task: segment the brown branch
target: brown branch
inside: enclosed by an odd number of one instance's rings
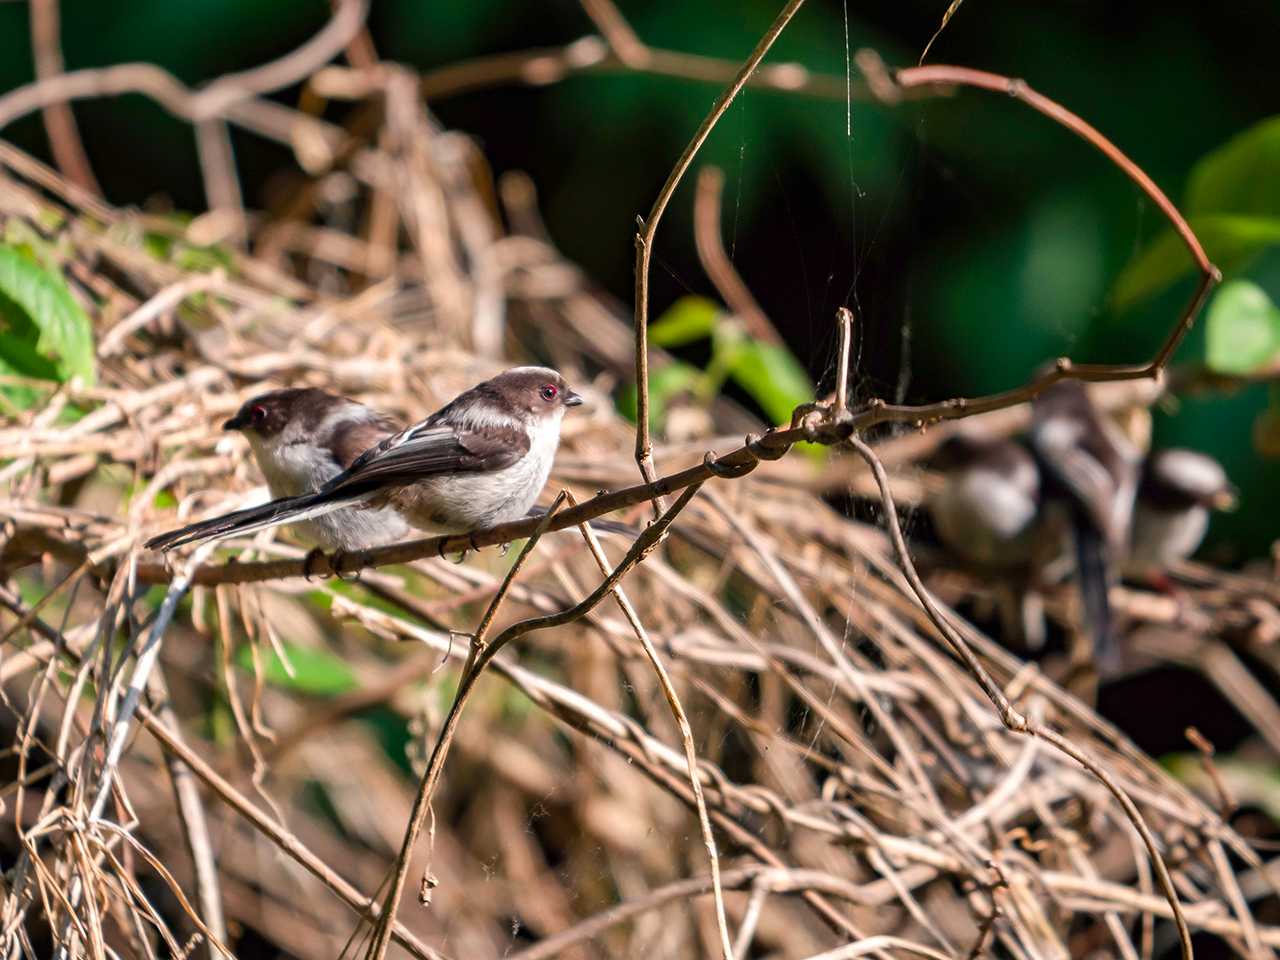
[[[362,26],[367,13],[367,0],[345,0],[325,26],[305,43],[279,59],[239,73],[226,74],[197,91],[188,88],[167,71],[150,63],[132,63],[60,74],[19,87],[0,97],[0,128],[37,109],[73,100],[139,93],[148,96],[174,115],[196,122],[215,117],[240,118],[235,108],[266,94],[299,81],[339,53]]]
[[[635,328],[635,375],[637,394],[635,457],[644,481],[651,482],[657,478],[653,463],[649,421],[648,348],[647,335],[650,262],[657,229],[667,205],[700,148],[787,25],[803,4],[804,0],[789,0],[743,64],[733,80],[717,99],[670,172],[646,219],[640,221],[636,239],[634,324]],[[660,500],[655,500],[655,510],[659,508]]]
[[[528,540],[509,570],[482,617],[471,639],[469,653],[460,675],[459,687],[429,764],[420,782],[399,853],[392,869],[391,881],[367,956],[372,960],[382,960],[390,941],[390,922],[394,919],[404,887],[417,838],[431,806],[432,794],[457,725],[464,704],[487,660],[482,660],[488,646],[487,633],[511,587],[567,495],[562,492]]]
[[[227,930],[215,855],[209,834],[207,818],[191,769],[172,753],[165,753],[165,759],[188,852],[192,860],[199,914],[215,941],[223,944],[227,939]],[[167,683],[162,669],[151,674],[150,683],[158,721],[166,726],[176,740],[182,739],[177,717],[170,703]],[[211,960],[217,950],[212,942],[206,946]]]
[[[724,960],[734,960],[734,952],[726,920],[719,857],[707,810],[704,794],[702,789],[692,730],[686,713],[664,664],[633,605],[621,586],[617,584],[613,591],[615,600],[639,642],[654,671],[680,733],[691,787],[704,842],[710,861],[716,918]],[[602,574],[608,577],[613,571],[595,533],[588,524],[581,524],[580,530]]]
[[[489,88],[514,84],[546,86],[580,74],[628,72],[719,85],[730,83],[740,65],[734,62],[702,55],[645,46],[647,58],[643,63],[627,65],[598,35],[588,35],[565,45],[491,55],[434,69],[421,75],[421,93],[429,100],[437,100]],[[810,72],[803,64],[788,62],[761,67],[748,81],[748,88],[843,101],[849,96],[863,101],[872,95],[865,85],[855,84],[847,88],[845,77]]]
[[[642,533],[613,572],[602,581],[593,592],[576,605],[553,614],[522,620],[508,627],[491,642],[486,643],[483,636],[476,637],[464,667],[454,699],[432,752],[417,795],[396,868],[395,878],[384,902],[383,919],[378,922],[367,956],[372,960],[382,960],[388,944],[386,926],[394,916],[407,870],[407,862],[429,807],[462,712],[481,674],[497,653],[510,642],[530,632],[575,621],[594,609],[655,546],[673,521],[698,491],[700,483],[687,488],[671,507]],[[539,525],[522,555],[527,556],[537,537],[554,526],[554,521],[568,510],[554,515],[550,513],[537,520]],[[494,610],[503,593],[495,597],[489,610]],[[481,625],[492,621],[488,614]]]
[[[219,240],[228,238],[238,245],[244,240],[246,219],[241,188],[235,162],[234,152],[227,124],[223,119],[214,117],[200,120],[194,124],[199,162],[204,184],[206,204],[212,216],[217,218],[217,229],[215,233]]]
[[[782,339],[740,276],[724,249],[721,231],[721,204],[724,174],[718,167],[708,166],[701,170],[697,179],[694,208],[694,232],[696,249],[701,265],[732,312],[741,320],[749,335],[754,339],[772,344],[782,344]]]
[[[47,104],[42,111],[44,124],[54,159],[60,171],[74,184],[94,195],[101,196],[101,189],[96,180],[79,134],[73,111],[67,102]],[[64,63],[60,40],[60,23],[59,0],[33,0],[30,4],[30,25],[36,78],[41,81],[48,81],[64,73]]]
[[[354,68],[362,70],[370,70],[377,66],[380,59],[367,25],[362,25],[346,46],[345,55],[348,61]],[[336,15],[344,0],[330,0],[330,6]]]
[[[1184,960],[1192,960],[1193,954],[1189,929],[1170,875],[1153,835],[1133,801],[1104,768],[1073,743],[1056,732],[1028,718],[1016,710],[966,642],[937,605],[917,574],[898,522],[896,508],[885,470],[872,449],[855,435],[848,440],[873,472],[879,487],[885,520],[899,564],[919,602],[933,624],[991,701],[1003,725],[1012,732],[1034,736],[1046,741],[1077,762],[1099,780],[1115,798],[1142,839],[1177,926]]]
[[[580,0],[584,11],[600,31],[612,51],[624,65],[632,69],[643,69],[649,61],[649,51],[615,5],[611,0]]]

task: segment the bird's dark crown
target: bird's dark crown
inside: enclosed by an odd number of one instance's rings
[[[311,430],[316,428],[332,410],[335,404],[348,403],[346,399],[317,388],[306,387],[275,390],[254,397],[244,403],[235,416],[224,422],[223,429],[254,433],[265,439],[276,435],[291,423],[297,421],[303,429]]]
[[[1190,449],[1166,449],[1151,454],[1144,463],[1139,496],[1154,506],[1170,509],[1179,509],[1197,505],[1212,506],[1225,505],[1234,495],[1234,490],[1220,464],[1209,456]]]
[[[454,401],[450,406],[461,402],[486,401],[495,409],[536,417],[550,414],[562,408],[576,406],[582,403],[582,398],[571,389],[563,377],[556,371],[549,368],[529,366],[513,368],[477,385]]]
[[[960,430],[947,437],[929,458],[928,465],[937,470],[947,471],[964,469],[980,464],[1000,472],[1012,472],[1027,455],[1013,440]]]

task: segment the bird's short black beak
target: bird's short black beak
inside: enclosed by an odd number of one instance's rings
[[[572,390],[567,390],[564,396],[563,402],[566,407],[573,407],[581,405],[584,401],[582,397]]]
[[[222,429],[226,431],[236,431],[241,430],[248,425],[248,418],[242,414],[237,415],[225,421],[222,425]]]

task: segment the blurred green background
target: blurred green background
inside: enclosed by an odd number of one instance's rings
[[[848,303],[860,314],[860,393],[923,400],[1014,386],[1045,358],[1068,351],[1077,360],[1138,361],[1148,358],[1180,312],[1193,286],[1189,271],[1134,298],[1125,295],[1160,272],[1145,255],[1167,230],[1163,220],[1132,184],[1083,142],[1008,98],[974,92],[891,108],[752,90],[739,98],[698,159],[725,169],[724,238],[741,274],[816,381],[829,370],[835,307]],[[935,44],[929,62],[964,64],[1020,77],[1089,120],[1135,159],[1184,210],[1196,163],[1280,110],[1274,63],[1280,4],[1269,2],[1131,4],[1086,0],[1030,4],[1008,0],[967,0]],[[521,168],[533,176],[553,239],[600,284],[630,303],[634,228],[717,91],[708,85],[636,75],[592,73],[546,88],[505,87],[434,102],[442,122],[475,134],[496,172]],[[158,63],[192,85],[282,54],[315,33],[330,13],[325,0],[155,0],[108,3],[62,0],[63,38],[67,69],[143,60]],[[475,0],[460,4],[374,0],[369,27],[379,54],[425,70],[485,54],[565,43],[594,30],[576,4]],[[76,104],[76,115],[94,168],[111,202],[203,208],[192,130],[137,96]],[[1280,462],[1260,456],[1250,432],[1270,398],[1266,384],[1188,401],[1157,416],[1157,442],[1195,446],[1219,456],[1242,488],[1242,510],[1216,521],[1208,550],[1226,562],[1264,554],[1280,532],[1280,513],[1271,506]],[[945,0],[845,4],[811,0],[779,42],[771,60],[796,60],[814,70],[843,76],[849,52],[871,45],[892,65],[914,64],[947,7]],[[654,0],[620,5],[641,38],[656,46],[741,60],[777,13],[777,0]],[[1232,270],[1280,301],[1280,247],[1258,224],[1280,223],[1279,128],[1229,173],[1236,192],[1206,214],[1248,215],[1253,235]],[[692,174],[679,192],[658,234],[653,282],[654,318],[685,294],[715,295],[697,263],[691,231]],[[237,131],[233,139],[249,205],[264,207],[291,160],[282,149]],[[0,89],[10,90],[33,77],[26,5],[0,3]],[[3,135],[40,156],[49,155],[39,117],[28,117]],[[1204,359],[1203,321],[1178,356],[1181,362]],[[1232,222],[1221,248],[1239,240]]]

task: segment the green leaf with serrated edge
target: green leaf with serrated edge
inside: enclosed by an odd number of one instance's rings
[[[1280,356],[1280,311],[1261,287],[1248,280],[1236,280],[1225,283],[1213,298],[1206,315],[1206,365],[1216,372],[1230,374],[1247,373]]]
[[[1201,159],[1192,170],[1188,181],[1186,211],[1190,215],[1229,213],[1255,215],[1280,216],[1280,115],[1260,122],[1239,134]]]
[[[722,310],[713,302],[700,296],[686,296],[679,299],[649,326],[649,341],[656,346],[667,348],[679,347],[709,337],[715,329]]]
[[[263,678],[271,684],[312,696],[336,696],[354,689],[358,685],[351,669],[340,657],[323,650],[285,643],[284,650],[293,671],[292,677],[274,650],[264,649],[260,655]],[[248,671],[254,670],[253,653],[248,645],[239,647],[236,658],[240,667]]]
[[[1257,255],[1272,246],[1280,245],[1280,217],[1216,214],[1191,218],[1189,222],[1210,260],[1226,274],[1241,270]],[[1125,267],[1113,286],[1112,296],[1114,307],[1122,310],[1159,293],[1194,270],[1194,262],[1180,237],[1170,229],[1152,242]]]
[[[86,383],[92,383],[94,376],[94,353],[90,321],[70,292],[61,276],[44,268],[14,247],[0,246],[0,356],[25,375],[62,381],[78,376]]]
[[[749,393],[774,425],[788,421],[795,407],[813,399],[814,388],[806,372],[793,355],[784,347],[753,341],[749,341],[738,345],[730,375],[735,382]]]

